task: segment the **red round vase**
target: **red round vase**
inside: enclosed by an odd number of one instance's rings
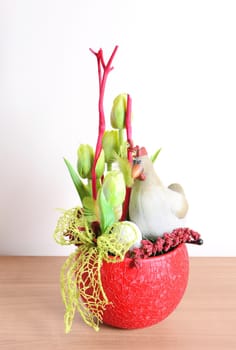
[[[166,318],[177,306],[182,298],[186,288],[188,280],[189,268],[189,259],[186,244],[182,244],[173,250],[165,254],[155,257],[144,259],[140,259],[138,267],[131,265],[132,259],[126,258],[123,262],[113,263],[103,262],[101,270],[101,275],[103,287],[108,299],[112,304],[107,306],[103,316],[103,322],[114,327],[129,329],[144,328],[155,324]]]

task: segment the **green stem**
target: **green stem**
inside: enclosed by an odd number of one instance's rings
[[[112,169],[112,162],[108,162],[107,165],[107,171],[111,171]]]
[[[119,129],[119,146],[122,146],[124,141],[124,129]]]
[[[89,190],[89,193],[92,193],[92,181],[93,180],[89,179],[87,181],[87,186]]]

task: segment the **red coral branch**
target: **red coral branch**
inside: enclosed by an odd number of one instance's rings
[[[131,116],[132,112],[132,100],[129,94],[127,96],[127,103],[126,116],[125,123],[127,136],[127,140],[129,145],[128,150],[128,159],[131,164],[132,164],[133,159],[132,154],[133,143],[132,136]]]
[[[125,124],[128,144],[129,144],[127,152],[127,157],[131,165],[132,165],[133,160],[132,151],[133,147],[132,132],[131,120],[132,106],[132,100],[129,94],[127,96],[127,103],[125,120]],[[131,193],[131,189],[130,187],[126,187],[126,194],[124,202],[123,207],[122,215],[120,220],[123,221],[127,219],[129,206],[130,197]]]
[[[104,61],[102,48],[97,53],[91,49],[90,50],[97,58],[98,69],[99,87],[99,100],[98,104],[99,114],[99,121],[98,136],[95,153],[94,160],[92,168],[92,192],[94,200],[97,196],[96,177],[96,165],[102,149],[102,140],[105,130],[105,117],[103,104],[106,82],[108,75],[113,68],[111,65],[114,57],[118,48],[116,45],[106,65]],[[103,74],[101,73],[103,68]]]

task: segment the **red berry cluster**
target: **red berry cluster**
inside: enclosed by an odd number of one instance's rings
[[[133,249],[133,251],[128,252],[128,258],[134,258],[135,266],[139,259],[143,259],[164,254],[172,250],[180,244],[185,243],[197,244],[199,245],[203,243],[199,233],[188,228],[179,228],[174,230],[170,233],[164,233],[162,237],[157,237],[156,241],[146,240],[141,240],[141,247]]]

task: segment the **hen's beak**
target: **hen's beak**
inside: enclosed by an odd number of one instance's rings
[[[135,180],[136,179],[144,180],[145,177],[143,172],[144,170],[141,164],[139,162],[138,164],[134,164],[132,168],[132,176]]]

